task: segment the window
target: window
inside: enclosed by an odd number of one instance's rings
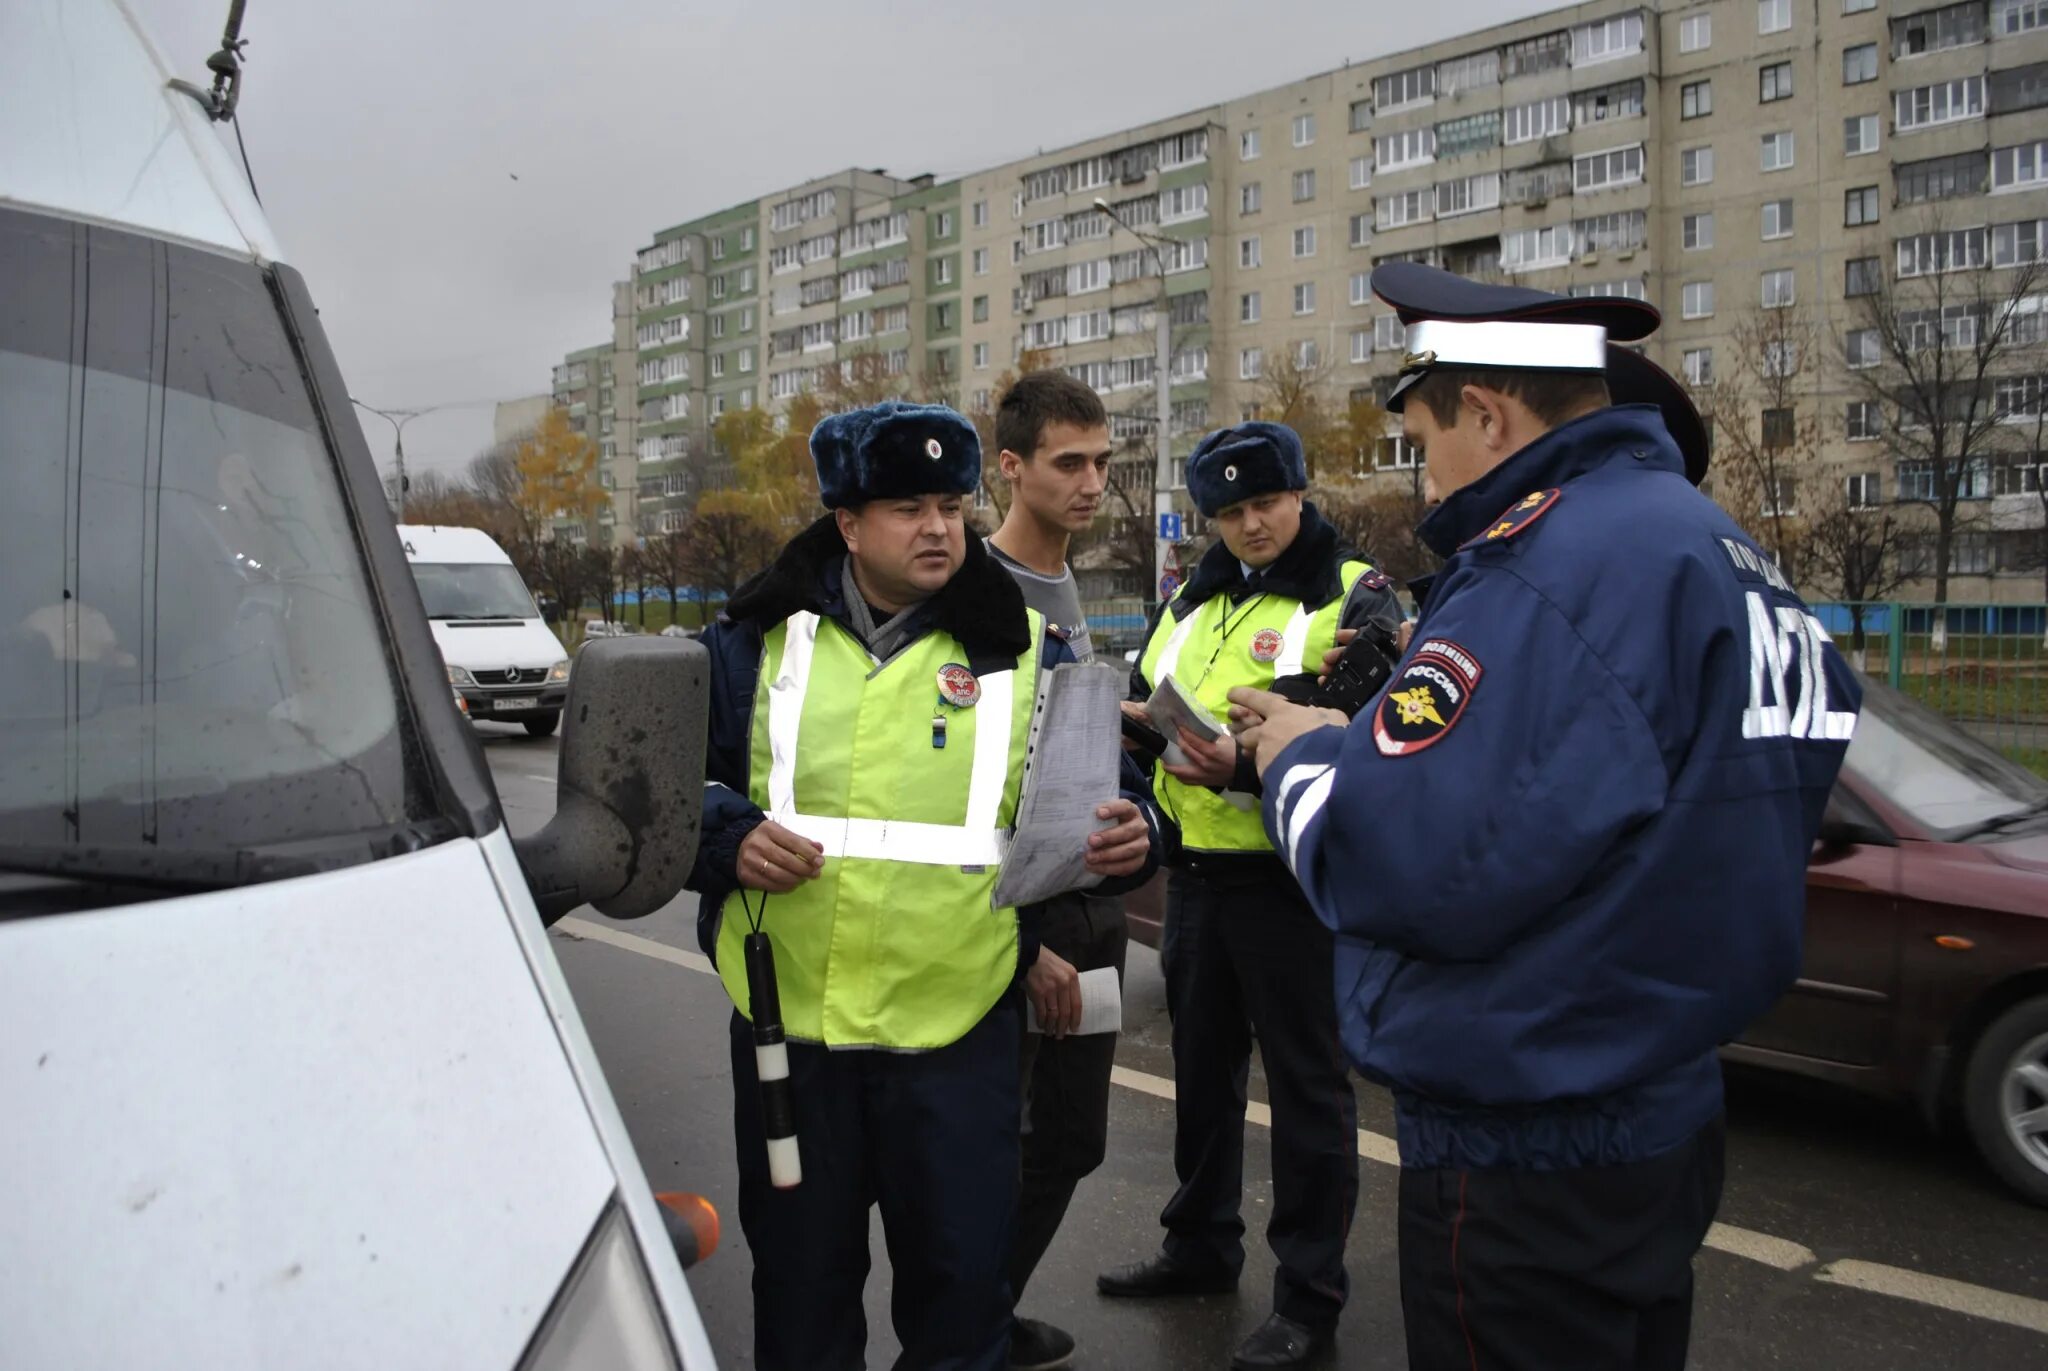
[[[1851,14],[1867,12],[1876,8],[1877,0],[1843,0],[1842,9],[1843,14]]]
[[[1633,12],[1583,25],[1572,30],[1574,64],[1579,66],[1628,56],[1640,51],[1643,43],[1643,25],[1641,12]]]
[[[1373,298],[1370,289],[1370,272],[1356,272],[1349,277],[1349,301],[1352,306],[1359,306],[1369,304]]]
[[[1368,213],[1359,213],[1349,217],[1349,245],[1354,248],[1370,246],[1373,232],[1373,216]]]
[[[1856,187],[1845,192],[1844,224],[1851,227],[1864,226],[1878,223],[1880,214],[1879,208],[1878,187]]]
[[[1845,478],[1846,502],[1851,509],[1871,508],[1879,504],[1882,498],[1879,476],[1875,473],[1854,473]]]
[[[1374,346],[1376,351],[1389,351],[1406,350],[1406,328],[1401,322],[1397,314],[1378,315],[1374,321]]]
[[[1686,319],[1695,319],[1711,317],[1715,311],[1714,284],[1710,282],[1689,282],[1684,284],[1681,291],[1682,317]]]
[[[2048,27],[2048,0],[1993,0],[1992,32],[2001,37],[2010,37]]]
[[[1897,244],[1897,275],[1904,279],[1983,267],[1986,263],[1988,235],[1984,227],[1933,232],[1900,239]]]
[[[1258,129],[1244,131],[1240,136],[1240,161],[1256,160],[1261,154],[1261,134]]]
[[[1313,114],[1304,113],[1294,117],[1292,124],[1292,143],[1295,148],[1310,146],[1315,140],[1315,118]]]
[[[1876,80],[1878,73],[1878,51],[1875,42],[1845,48],[1843,52],[1842,82],[1845,86],[1864,83]]]
[[[1315,170],[1309,169],[1293,173],[1291,184],[1293,202],[1300,203],[1311,201],[1315,198]]]
[[[1638,145],[1578,156],[1574,160],[1574,189],[1578,194],[1640,182],[1643,176],[1643,147]]]
[[[1435,189],[1435,211],[1438,217],[1444,217],[1498,207],[1500,200],[1500,177],[1498,173],[1489,172],[1484,174],[1438,184]]]
[[[989,221],[987,200],[980,200],[973,203],[971,210],[971,223],[974,228],[986,228]]]
[[[1349,187],[1353,190],[1369,188],[1372,184],[1373,164],[1370,156],[1361,156],[1349,160]]]
[[[1694,386],[1704,386],[1713,384],[1713,350],[1709,347],[1686,350],[1683,354],[1683,373],[1687,382]]]
[[[1790,198],[1763,203],[1761,215],[1761,236],[1765,241],[1792,237],[1794,229],[1794,203]]]
[[[988,248],[979,248],[974,250],[972,260],[974,274],[978,276],[987,275],[990,269],[990,253]]]
[[[1788,131],[1763,134],[1761,141],[1761,170],[1767,173],[1787,169],[1794,165],[1794,134]]]
[[[1762,409],[1760,416],[1760,436],[1764,447],[1776,449],[1790,446],[1794,440],[1795,428],[1795,416],[1792,408],[1775,407]]]
[[[1239,239],[1239,266],[1243,269],[1258,268],[1262,263],[1260,235],[1252,235]]]
[[[1759,70],[1759,103],[1767,103],[1789,98],[1793,95],[1792,66],[1788,61],[1764,66]]]
[[[1845,265],[1845,298],[1855,298],[1879,293],[1883,286],[1883,274],[1881,260],[1875,257],[1862,257],[1849,260]]]
[[[1244,292],[1240,297],[1240,310],[1239,317],[1241,323],[1258,323],[1261,317],[1261,292]]]
[[[1384,173],[1424,164],[1433,160],[1435,155],[1434,128],[1424,127],[1381,136],[1375,140],[1375,159],[1379,170]]]
[[[1765,516],[1790,517],[1796,513],[1797,478],[1792,476],[1777,476],[1765,491],[1761,512]],[[1785,413],[1789,417],[1789,411],[1765,411],[1766,421],[1774,413]],[[1771,429],[1770,423],[1765,423],[1766,443]]]
[[[1995,115],[2048,106],[2048,63],[2036,63],[2027,66],[1996,71],[1990,77],[1987,91],[1988,109]]]
[[[1638,80],[1581,92],[1572,97],[1572,114],[1574,127],[1581,127],[1593,123],[1634,118],[1643,115],[1644,82]]]
[[[1714,175],[1713,162],[1713,150],[1711,146],[1705,146],[1681,151],[1681,184],[1685,186],[1696,186],[1711,183]]]
[[[1872,114],[1847,117],[1844,122],[1845,155],[1855,156],[1877,152],[1880,145],[1879,122],[1878,116]]]
[[[712,379],[721,379],[725,376],[727,358],[725,354],[714,354],[710,360],[710,374]]]
[[[1294,258],[1301,259],[1314,256],[1316,251],[1316,228],[1312,224],[1294,228],[1292,238],[1292,254]]]
[[[1240,186],[1240,215],[1249,215],[1258,213],[1262,208],[1262,187],[1260,182],[1249,182]]]
[[[1758,34],[1770,34],[1785,31],[1791,27],[1791,0],[1758,0]]]
[[[1712,212],[1685,215],[1682,220],[1682,247],[1687,251],[1713,248],[1714,242],[1714,217]]]
[[[1369,361],[1372,350],[1372,336],[1370,330],[1357,329],[1350,332],[1350,361],[1355,364],[1361,364]]]
[[[1799,347],[1795,341],[1783,339],[1766,339],[1764,345],[1762,374],[1767,378],[1782,379],[1796,375],[1799,369]]]
[[[1647,213],[1639,210],[1588,217],[1574,221],[1571,227],[1573,238],[1580,250],[1588,253],[1604,250],[1628,250],[1642,246],[1646,239]]]
[[[1713,113],[1711,81],[1700,81],[1684,84],[1681,88],[1681,119],[1691,119],[1704,117]]]
[[[1434,189],[1428,187],[1378,197],[1375,206],[1375,221],[1377,229],[1386,230],[1424,221],[1431,217],[1434,203]]]
[[[1984,109],[1985,81],[1981,74],[1894,92],[1894,120],[1896,129],[1901,132],[1982,116]]]
[[[709,322],[710,337],[715,340],[722,339],[726,336],[727,317],[723,315],[712,315]]]
[[[1503,114],[1503,142],[1512,145],[1560,134],[1569,128],[1571,107],[1569,97],[1559,96],[1510,108]]]
[[[1435,68],[1432,64],[1374,79],[1374,103],[1377,110],[1384,113],[1407,106],[1426,103],[1435,98]]]
[[[1991,186],[1994,193],[2038,186],[2048,182],[2048,142],[2035,142],[1993,150],[1991,157]]]
[[[985,295],[974,297],[972,304],[972,318],[974,322],[980,323],[987,322],[990,316],[989,297]]]
[[[1853,370],[1863,370],[1878,366],[1881,360],[1881,337],[1878,329],[1872,328],[1850,330],[1845,336],[1844,356],[1847,367]]]
[[[1297,283],[1293,289],[1293,313],[1298,316],[1312,314],[1315,309],[1315,288],[1313,282]]]
[[[934,262],[933,283],[940,286],[952,284],[954,280],[954,259],[948,256],[939,258]]]
[[[1185,222],[1204,216],[1208,210],[1208,185],[1205,181],[1162,192],[1159,198],[1159,215],[1161,224]]]
[[[1438,158],[1451,158],[1499,147],[1501,140],[1501,114],[1496,109],[1438,123],[1435,127],[1435,148]]]
[[[1965,2],[1892,19],[1891,24],[1894,58],[1914,56],[1982,42],[1985,38],[1985,6],[1982,0],[1965,0]]]
[[[1508,274],[1565,265],[1572,259],[1573,237],[1569,224],[1515,231],[1503,234],[1501,242],[1501,269]]]
[[[1879,439],[1882,435],[1880,408],[1877,402],[1868,400],[1848,401],[1845,413],[1845,435],[1848,441],[1871,441]]]
[[[1711,14],[1702,13],[1686,17],[1680,21],[1679,36],[1679,49],[1681,53],[1691,53],[1707,50],[1711,44]]]
[[[1239,380],[1255,380],[1261,377],[1263,369],[1262,349],[1257,348],[1248,348],[1240,351]]]
[[[1773,269],[1763,273],[1761,304],[1766,309],[1789,307],[1795,303],[1795,272],[1791,269]]]
[[[1984,194],[1988,181],[1989,155],[1980,149],[1959,154],[1897,165],[1894,174],[1898,203],[1907,204]]]
[[[2044,258],[2043,245],[2048,242],[2048,220],[2030,220],[1993,226],[1992,234],[1992,266],[2003,268],[2042,262]]]

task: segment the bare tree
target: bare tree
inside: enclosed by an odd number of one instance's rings
[[[2041,262],[2021,262],[1994,268],[1990,229],[1947,229],[1938,215],[1929,217],[1926,230],[1898,242],[1898,278],[1878,267],[1858,279],[1843,349],[1853,389],[1886,417],[1886,433],[1899,460],[1914,467],[1915,480],[1900,482],[1900,502],[1928,509],[1934,522],[1934,598],[1946,602],[1957,537],[1967,521],[1970,500],[1998,452],[2009,444],[2006,422],[2020,412],[2021,379],[2008,375],[2016,363],[2039,367],[2045,317],[2031,297],[2044,285]]]
[[[749,578],[767,566],[775,555],[779,543],[775,533],[743,511],[700,509],[688,527],[688,568],[692,583],[727,600]]]
[[[1882,507],[1851,502],[1846,482],[1837,473],[1832,480],[1826,477],[1803,498],[1808,505],[1807,568],[1813,584],[1848,603],[1854,647],[1859,654],[1865,649],[1865,618],[1867,603],[1888,599],[1908,580],[1906,563],[1899,553],[1903,529],[1895,513]]]
[[[1824,443],[1814,384],[1822,369],[1817,329],[1802,305],[1755,309],[1736,320],[1723,369],[1701,377],[1694,390],[1703,415],[1712,422],[1721,503],[1796,585],[1803,579],[1810,521],[1798,512],[1805,500],[1797,492],[1802,473],[1814,471]]]

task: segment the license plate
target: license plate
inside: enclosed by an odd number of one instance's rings
[[[493,700],[493,709],[497,711],[515,711],[536,709],[539,705],[539,697],[514,696],[512,697],[499,697]]]

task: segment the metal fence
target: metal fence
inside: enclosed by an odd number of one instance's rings
[[[1834,602],[1811,606],[1847,657],[1871,677],[1885,681],[2033,769],[2048,771],[2048,604],[1933,604],[1898,602]]]

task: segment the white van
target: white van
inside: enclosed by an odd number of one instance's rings
[[[558,637],[549,629],[508,555],[489,534],[474,528],[401,524],[397,530],[453,687],[473,720],[523,723],[528,733],[541,737],[555,732],[567,694],[571,663]]]
[[[0,1364],[10,1368],[702,1368],[713,1362],[683,1271],[550,948],[542,922],[586,901],[613,915],[644,915],[674,896],[691,865],[701,797],[705,663],[697,644],[651,638],[594,643],[579,662],[561,754],[561,809],[545,831],[515,843],[458,706],[317,311],[207,119],[117,0],[5,0],[0,18],[0,750]]]

